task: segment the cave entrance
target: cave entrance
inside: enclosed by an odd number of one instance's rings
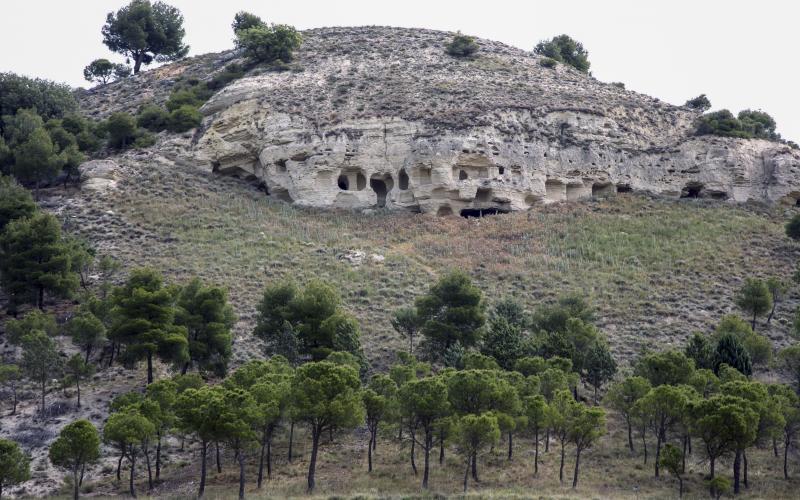
[[[370,179],[370,186],[375,192],[377,196],[377,207],[385,207],[386,203],[386,199],[388,191],[387,187],[384,181],[380,179]]]
[[[467,180],[469,177],[466,171],[462,169],[462,170],[459,171],[459,175],[458,176],[459,180]]]
[[[407,190],[409,186],[409,178],[405,170],[406,169],[401,169],[398,176],[399,188],[401,190]]]
[[[700,197],[704,187],[704,185],[700,183],[687,183],[681,193],[681,198],[698,198]]]
[[[377,207],[385,207],[388,192],[392,190],[393,186],[393,181],[391,175],[375,175],[370,178],[370,186],[377,195]]]
[[[337,184],[339,188],[340,189],[345,191],[349,190],[349,180],[347,176],[345,175],[340,175],[338,178]]]
[[[460,213],[461,217],[468,218],[478,218],[490,215],[504,214],[509,212],[505,210],[493,207],[489,208],[466,208],[461,210]]]
[[[449,216],[453,215],[453,211],[451,207],[446,205],[439,207],[437,213],[438,216]]]

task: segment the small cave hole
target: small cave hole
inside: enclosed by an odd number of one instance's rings
[[[680,198],[699,198],[703,190],[703,184],[697,183],[688,183],[682,191]]]
[[[337,182],[338,188],[344,191],[350,190],[349,189],[349,180],[347,176],[345,175],[340,175],[338,178]]]
[[[406,169],[401,169],[398,175],[399,189],[402,190],[407,190],[409,186],[409,178],[405,170]]]
[[[475,201],[482,202],[490,202],[492,195],[492,190],[487,188],[478,188],[476,194]]]
[[[459,171],[459,177],[458,175],[459,180],[467,180],[469,177],[466,171],[462,169],[462,170]]]
[[[478,218],[490,215],[494,215],[507,213],[509,211],[497,208],[491,207],[489,208],[465,208],[460,211],[460,216],[466,218]]]
[[[285,159],[280,159],[275,162],[277,167],[277,171],[281,173],[283,173],[287,172],[287,164],[286,166],[287,160]]]
[[[501,166],[498,169],[499,175],[504,175],[505,171],[505,167]]]
[[[616,185],[617,191],[617,193],[628,193],[632,192],[632,187],[628,184],[618,184]]]

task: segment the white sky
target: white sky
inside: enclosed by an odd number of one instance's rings
[[[677,104],[705,92],[716,109],[729,108],[735,113],[744,108],[761,109],[774,116],[784,137],[800,142],[800,70],[797,62],[800,45],[800,3],[793,0],[599,0],[539,1],[405,0],[398,2],[375,0],[289,0],[268,2],[263,0],[167,0],[183,12],[188,41],[193,55],[232,47],[230,23],[235,12],[245,9],[261,16],[265,21],[291,24],[300,29],[328,26],[386,25],[462,31],[475,36],[496,40],[528,50],[538,41],[564,32],[581,41],[589,51],[593,74],[602,81],[622,81],[628,88]],[[100,29],[107,13],[129,3],[125,0],[0,0],[0,70],[47,78],[85,87],[81,69],[96,57],[114,58],[101,42]]]

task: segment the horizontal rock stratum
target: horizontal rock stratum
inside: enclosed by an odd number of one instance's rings
[[[204,124],[196,136],[190,160],[262,184],[269,196],[304,206],[357,209],[383,207],[433,213],[468,215],[529,209],[543,203],[612,195],[620,191],[640,191],[675,197],[705,197],[730,200],[797,203],[800,198],[800,153],[779,142],[692,135],[698,112],[593,79],[567,66],[543,67],[537,55],[496,42],[478,39],[480,50],[474,59],[457,59],[446,54],[444,48],[453,33],[418,29],[361,27],[316,29],[304,32],[304,40],[290,71],[252,73],[226,87],[203,106]],[[218,61],[232,60],[235,52],[214,55]]]

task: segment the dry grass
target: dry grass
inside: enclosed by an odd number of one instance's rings
[[[346,305],[361,321],[366,352],[373,363],[382,366],[393,351],[405,345],[389,324],[389,311],[413,301],[440,274],[450,268],[465,269],[474,277],[490,301],[510,294],[530,308],[572,291],[586,296],[598,308],[601,328],[606,331],[617,355],[626,360],[646,346],[679,344],[694,330],[710,329],[723,314],[733,311],[732,295],[746,276],[789,276],[800,253],[783,234],[783,213],[712,203],[661,201],[625,195],[610,200],[546,207],[529,212],[469,220],[387,212],[367,214],[300,209],[267,200],[262,193],[243,183],[183,167],[152,162],[147,170],[134,173],[112,199],[78,198],[66,211],[77,228],[102,247],[122,257],[127,266],[150,264],[180,282],[194,275],[227,286],[241,319],[237,328],[240,344],[236,351],[239,361],[255,354],[249,336],[255,305],[266,282],[288,278],[303,282],[315,277],[332,281],[341,292]],[[767,334],[780,346],[785,340],[796,298],[793,294],[778,312]],[[382,265],[368,260],[357,268],[338,257],[353,249],[386,256]]]

